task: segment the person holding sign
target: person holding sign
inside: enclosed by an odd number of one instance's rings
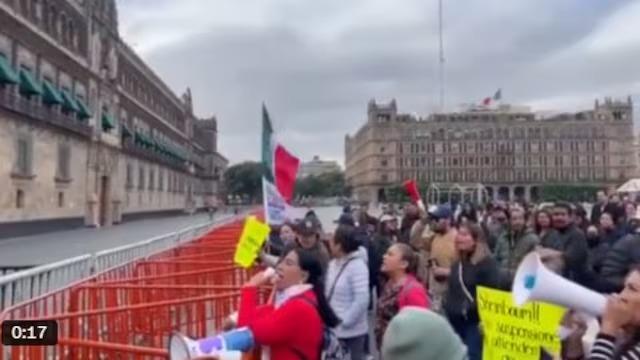
[[[269,347],[272,360],[298,360],[302,359],[315,360],[319,359],[324,327],[334,328],[341,321],[332,310],[324,294],[324,286],[322,278],[322,266],[314,253],[297,248],[289,251],[278,265],[276,270],[275,283],[276,292],[280,294],[274,305],[258,306],[258,288],[273,281],[264,271],[257,274],[242,288],[238,320],[238,327],[246,327],[250,330],[256,345]]]
[[[488,246],[484,238],[482,228],[478,225],[470,223],[460,226],[455,241],[455,247],[459,259],[452,265],[448,283],[448,293],[444,303],[444,310],[453,328],[467,346],[470,360],[482,360],[482,339],[479,326],[480,322],[476,300],[476,287],[481,286],[497,288],[499,284],[499,271],[497,263],[492,257]]]

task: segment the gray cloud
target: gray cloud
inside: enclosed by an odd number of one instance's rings
[[[205,21],[215,8],[200,11],[202,17],[193,20],[194,26],[183,33],[174,33],[171,41],[163,43],[160,37],[153,38],[153,27],[163,25],[149,20],[136,20],[136,6],[122,4],[121,14],[131,8],[131,13],[123,26],[125,39],[134,43],[138,39],[154,46],[142,55],[177,93],[191,85],[197,112],[202,115],[216,114],[219,118],[221,151],[233,161],[259,158],[260,107],[263,100],[267,103],[280,138],[287,147],[305,160],[314,155],[342,160],[344,135],[355,131],[365,120],[367,100],[374,97],[385,102],[395,96],[402,111],[425,113],[435,110],[437,99],[437,32],[436,3],[417,0],[395,1],[369,0],[310,2],[273,0],[258,3],[248,19],[234,9],[237,24],[221,9],[220,20]],[[478,101],[501,87],[506,101],[567,110],[591,104],[594,96],[617,95],[639,92],[640,30],[634,28],[631,20],[640,21],[640,7],[633,1],[555,0],[529,1],[474,0],[461,2],[446,2],[446,55],[447,103],[451,109],[457,104]],[[606,45],[620,37],[621,31],[630,39],[625,46],[609,49]],[[197,11],[187,9],[175,22],[183,24],[185,16],[199,16]],[[195,9],[199,0],[184,1]],[[164,21],[170,21],[172,16],[155,14]]]

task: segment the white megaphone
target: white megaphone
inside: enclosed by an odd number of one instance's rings
[[[188,360],[195,359],[199,357],[215,358],[219,360],[241,360],[243,351],[249,350],[253,345],[253,338],[249,329],[243,328],[211,337],[195,340],[175,331],[170,337],[168,351],[170,360]]]
[[[512,294],[514,301],[517,306],[521,306],[530,301],[541,301],[559,305],[568,308],[584,312],[595,317],[602,315],[604,311],[606,303],[606,298],[605,296],[566,279],[561,276],[554,273],[545,267],[541,261],[540,257],[536,252],[532,252],[523,259],[518,268],[514,280],[512,290]]]

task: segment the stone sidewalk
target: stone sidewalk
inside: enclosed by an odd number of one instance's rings
[[[53,262],[80,255],[117,247],[145,240],[150,238],[209,221],[208,214],[196,214],[191,216],[187,215],[181,216],[157,218],[133,221],[102,229],[84,228],[8,239],[0,241],[0,266],[40,265]],[[225,214],[215,217],[229,216]]]

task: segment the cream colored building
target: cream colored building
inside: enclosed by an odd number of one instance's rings
[[[321,160],[318,156],[314,156],[312,160],[307,162],[303,162],[301,165],[298,173],[300,178],[304,178],[310,176],[318,176],[327,173],[338,172],[342,171],[339,165],[336,161]]]
[[[497,109],[480,109],[454,113],[434,114],[424,118],[398,113],[395,100],[383,105],[378,104],[372,99],[368,105],[366,123],[352,136],[347,135],[345,139],[346,180],[353,188],[356,199],[363,201],[385,201],[387,188],[398,185],[407,179],[415,179],[419,182],[430,184],[434,194],[441,192],[475,190],[491,198],[516,199],[537,199],[541,185],[578,183],[605,186],[619,185],[635,174],[632,99],[621,101],[606,98],[602,104],[596,101],[592,110],[541,118],[526,108],[517,108],[505,105]]]
[[[205,198],[218,196],[221,177],[228,162],[217,150],[217,119],[198,119],[193,113],[192,97],[189,89],[179,98],[168,87],[118,35],[116,1],[48,0],[0,0],[0,184],[0,237],[54,224],[64,227],[77,225],[108,226],[125,218],[152,213],[189,211],[203,205]]]

